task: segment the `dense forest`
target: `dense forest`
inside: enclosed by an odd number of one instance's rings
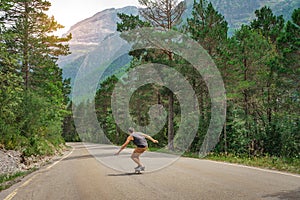
[[[227,100],[227,117],[218,143],[213,152],[257,156],[275,156],[299,158],[300,148],[300,141],[299,72],[299,57],[300,9],[295,9],[291,17],[291,21],[285,21],[282,16],[276,16],[269,7],[265,6],[255,12],[255,19],[248,25],[242,25],[230,38],[228,34],[228,25],[223,16],[207,1],[194,2],[192,14],[180,31],[197,41],[209,54],[213,59],[222,75],[226,90]],[[187,151],[198,152],[206,134],[210,122],[211,104],[209,93],[204,80],[184,59],[163,49],[146,49],[129,52],[133,58],[128,71],[142,64],[151,63],[159,63],[171,66],[186,77],[193,87],[197,97],[200,111],[199,122],[200,126],[192,143]],[[163,105],[168,113],[166,126],[154,136],[160,141],[159,147],[167,147],[172,150],[179,148],[171,143],[176,139],[176,132],[181,124],[180,104],[176,96],[166,88],[155,84],[148,84],[137,89],[130,100],[130,112],[137,125],[146,126],[149,122],[149,108],[157,103]],[[179,3],[171,4],[169,15],[164,6],[165,1],[158,1],[160,6],[144,1],[139,1],[146,9],[142,12],[143,20],[136,16],[119,13],[121,21],[118,25],[118,31],[123,33],[128,30],[144,27],[159,27],[165,30],[172,29],[178,30],[176,24],[181,18],[174,18],[180,16],[184,6]],[[102,82],[95,98],[97,116],[101,126],[109,140],[116,144],[121,144],[127,136],[115,122],[112,111],[111,98],[115,86],[119,80],[119,76],[113,75]],[[86,133],[88,139],[95,140],[95,135]],[[87,105],[82,104],[77,107],[81,109]],[[123,39],[131,40],[124,34]]]
[[[132,40],[126,36],[126,31],[144,27],[159,27],[166,31],[175,30],[187,35],[203,47],[212,58],[221,74],[225,85],[227,101],[226,120],[217,145],[213,151],[217,153],[263,156],[267,155],[291,158],[299,158],[300,154],[300,65],[300,8],[295,9],[291,16],[291,20],[287,21],[281,16],[276,16],[269,7],[265,6],[255,12],[255,17],[250,24],[243,25],[229,37],[228,32],[228,24],[223,16],[208,1],[202,0],[194,3],[192,13],[187,19],[183,26],[176,26],[181,22],[185,7],[184,3],[176,1],[150,1],[138,0],[145,9],[141,11],[141,17],[119,13],[121,21],[117,24],[118,30],[125,40]],[[48,17],[45,13],[52,4],[42,0],[25,1],[3,0],[0,6],[0,49],[0,135],[0,145],[8,149],[19,149],[27,155],[36,154],[50,154],[65,141],[99,141],[99,136],[92,131],[87,129],[78,136],[73,118],[80,118],[76,113],[91,107],[90,100],[76,105],[69,100],[70,91],[69,80],[63,80],[62,71],[57,65],[57,57],[70,54],[67,43],[71,38],[71,34],[63,38],[52,35],[53,32],[62,27],[53,17]],[[207,131],[211,116],[211,101],[209,92],[203,77],[186,60],[170,51],[158,48],[152,49],[133,50],[129,53],[132,58],[130,64],[119,71],[123,73],[140,65],[150,63],[159,63],[170,66],[186,77],[195,92],[200,112],[198,131],[187,152],[199,152]],[[172,142],[178,139],[176,132],[181,124],[180,101],[168,88],[155,84],[148,84],[135,91],[130,100],[130,114],[137,125],[146,126],[149,122],[149,110],[153,104],[161,104],[167,112],[167,124],[154,136],[160,143],[153,147],[166,147],[171,150],[181,148]],[[121,144],[127,136],[115,121],[112,110],[111,99],[115,86],[119,81],[120,75],[112,75],[101,83],[93,101],[99,123],[107,138],[115,144]],[[81,123],[89,123],[88,120]]]
[[[62,38],[53,35],[54,32],[63,27],[55,21],[54,17],[50,17],[45,13],[51,5],[50,2],[41,0],[26,1],[8,0],[1,0],[0,9],[0,75],[0,144],[3,148],[10,149],[15,149],[21,151],[25,156],[34,154],[37,155],[53,154],[56,149],[65,142],[62,136],[62,126],[64,118],[68,115],[67,106],[69,102],[68,95],[70,93],[69,80],[62,80],[62,71],[56,64],[58,57],[69,53],[69,47],[66,43],[71,39],[71,35]]]

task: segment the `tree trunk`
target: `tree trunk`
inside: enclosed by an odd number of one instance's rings
[[[244,97],[244,106],[245,122],[246,129],[248,130],[246,134],[246,136],[249,140],[250,136],[250,125],[248,120],[249,114],[249,102],[248,89],[244,89],[243,93]],[[245,68],[244,73],[244,81],[248,81],[248,63],[246,57],[243,61],[243,64]],[[249,157],[251,155],[252,147],[252,138],[251,141],[248,145],[248,153]]]
[[[29,17],[28,15],[29,11],[27,10],[29,9],[28,2],[25,2],[25,22],[24,27],[25,25],[24,34],[24,39],[23,56],[23,67],[24,79],[25,89],[28,89],[29,83],[29,70],[30,72],[29,65],[29,52],[28,37],[29,39],[28,30]]]
[[[172,91],[171,93],[170,91],[168,100],[169,104],[169,108],[168,123],[168,149],[170,150],[174,150],[174,145],[173,141],[174,137],[174,122],[173,124],[174,113],[173,109],[174,105],[174,97]]]
[[[268,122],[270,126],[272,119],[272,115],[271,100],[271,93],[270,95],[271,91],[270,86],[272,84],[268,83],[267,86],[267,112]]]
[[[226,125],[226,121],[225,121],[223,129],[224,133],[224,152],[226,156],[228,154],[228,150],[227,137]]]

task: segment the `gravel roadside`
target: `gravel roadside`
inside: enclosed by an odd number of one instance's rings
[[[68,148],[64,146],[65,147],[62,147],[60,151],[57,151],[54,155],[50,156],[34,156],[24,157],[21,152],[12,150],[8,150],[2,149],[0,147],[0,175],[13,174],[17,172],[27,171],[35,168],[39,168],[52,160],[56,157],[63,154],[62,153]]]

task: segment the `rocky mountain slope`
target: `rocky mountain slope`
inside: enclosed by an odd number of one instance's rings
[[[114,9],[114,8],[102,11],[89,18],[75,24],[67,33],[72,33],[73,37],[69,44],[72,54],[65,57],[61,57],[59,60],[59,65],[63,70],[64,78],[69,78],[73,81],[80,67],[84,62],[87,55],[92,55],[95,57],[102,54],[105,48],[99,48],[108,39],[112,37],[116,34],[116,24],[119,20],[116,13],[123,13],[137,15],[139,10],[136,7],[130,6],[119,9]],[[285,19],[289,19],[294,9],[300,7],[300,0],[242,0],[244,1],[236,0],[210,0],[214,6],[226,19],[229,25],[229,34],[233,33],[235,29],[239,28],[243,24],[249,23],[255,16],[254,11],[266,5],[270,7],[276,15],[284,15]],[[186,17],[190,16],[193,4],[193,0],[187,0],[187,9],[184,16]],[[100,65],[98,70],[104,70]],[[86,68],[87,73],[93,73]],[[128,61],[128,58],[124,58],[123,61]]]
[[[283,15],[286,20],[290,19],[290,17],[294,9],[300,7],[300,0],[242,0],[244,1],[238,0],[210,0],[215,8],[223,15],[228,23],[229,27],[229,34],[233,34],[234,30],[238,28],[243,24],[247,24],[256,17],[254,11],[264,6],[270,7],[273,11],[275,15]]]
[[[97,13],[93,16],[78,23],[72,26],[66,34],[72,33],[72,39],[69,43],[72,54],[60,58],[58,64],[63,70],[64,77],[74,79],[78,70],[83,62],[85,58],[88,54],[100,54],[103,52],[99,52],[99,48],[104,41],[113,36],[116,32],[117,26],[116,24],[119,20],[116,13],[123,13],[137,15],[138,13],[138,8],[131,6],[118,9],[108,9],[101,12]]]

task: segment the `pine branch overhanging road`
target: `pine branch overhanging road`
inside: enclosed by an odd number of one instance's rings
[[[171,165],[155,172],[138,175],[131,173],[134,170],[128,170],[128,172],[119,172],[107,167],[102,164],[90,154],[87,148],[96,156],[111,157],[116,151],[116,147],[112,146],[103,151],[103,146],[99,145],[88,145],[86,146],[81,143],[72,143],[73,151],[60,160],[49,165],[31,174],[10,188],[0,193],[0,199],[29,200],[56,200],[60,199],[69,200],[103,200],[120,199],[124,200],[129,199],[178,199],[182,200],[187,199],[204,200],[235,199],[239,200],[243,199],[300,199],[300,176],[296,175],[267,170],[263,170],[203,160],[187,158],[181,158]],[[118,158],[114,157],[124,169],[132,169],[134,165],[130,158],[131,149],[126,149]],[[159,165],[160,160],[153,155],[150,162],[146,166],[151,169],[151,165]],[[147,156],[141,159],[148,163]]]

